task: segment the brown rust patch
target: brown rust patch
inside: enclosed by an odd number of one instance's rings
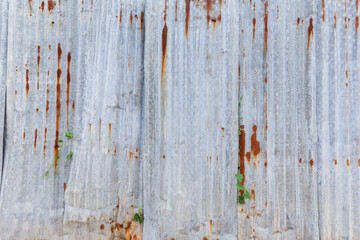
[[[240,168],[240,174],[243,174],[244,177],[241,183],[241,185],[243,185],[244,187],[245,181],[245,142],[245,132],[244,125],[241,125],[240,128],[240,132],[241,134],[239,136],[239,145],[240,149],[239,150]]]
[[[251,157],[251,153],[249,152],[247,152],[245,156],[246,156],[248,164],[250,164]]]
[[[165,155],[163,155],[163,159],[165,159]]]
[[[46,140],[47,132],[47,128],[45,128],[44,137],[43,153],[44,157],[46,154]]]
[[[34,144],[34,149],[36,152],[37,140],[37,129],[35,129],[35,133]]]
[[[336,12],[334,15],[334,27],[336,30]]]
[[[267,44],[268,28],[267,24],[268,20],[268,13],[267,9],[268,5],[268,1],[266,1],[265,5],[265,9],[264,24],[264,47],[266,52],[267,50]]]
[[[122,19],[122,3],[121,5],[119,19],[120,25],[121,27]]]
[[[337,164],[337,160],[335,158],[334,163],[336,166]]]
[[[162,87],[163,85],[164,73],[166,61],[166,57],[167,43],[167,33],[168,31],[166,23],[165,24],[162,31],[162,64],[161,77]]]
[[[100,230],[103,231],[105,229],[105,225],[103,224],[100,225]]]
[[[256,20],[257,19],[253,18],[253,41],[255,37],[255,32]]]
[[[114,155],[116,155],[117,151],[117,147],[115,145],[114,151]]]
[[[41,3],[41,11],[44,12],[45,6],[45,4],[43,0]]]
[[[356,33],[357,33],[359,25],[359,18],[358,15],[355,19],[355,21]]]
[[[175,5],[175,23],[177,23],[177,12],[178,4],[178,0],[176,0]]]
[[[207,25],[209,28],[209,23],[211,18],[210,15],[211,10],[212,12],[212,0],[206,0],[206,4],[207,18]]]
[[[255,124],[253,127],[253,133],[251,137],[251,152],[256,159],[257,157],[260,152],[260,144],[258,140],[257,139],[257,127]]]
[[[15,90],[15,96],[17,96],[17,90]]]
[[[221,128],[222,132],[222,136],[224,139],[224,128]]]
[[[46,117],[47,119],[47,115],[49,110],[49,101],[46,101]]]
[[[56,4],[56,2],[52,0],[49,0],[48,3],[48,9],[49,13],[55,8]]]
[[[204,235],[203,240],[207,240],[209,239],[205,236]]]
[[[358,165],[360,168],[360,159],[358,159]]]
[[[297,19],[297,30],[299,28],[300,20],[299,16]]]
[[[308,31],[308,42],[307,47],[309,50],[311,36],[313,36],[313,21],[312,17],[310,17]]]
[[[74,112],[75,109],[75,103],[73,101],[72,108]]]
[[[67,109],[67,129],[68,127],[68,123],[69,107],[69,102],[70,86],[71,79],[70,72],[71,58],[71,54],[72,53],[68,52],[67,59],[67,88],[66,93],[67,97],[66,101]]]
[[[251,196],[252,200],[255,200],[256,194],[255,196],[255,191],[253,188],[251,191]]]
[[[67,186],[65,181],[63,185],[64,191],[65,193],[66,189]]]
[[[28,99],[29,87],[29,69],[26,69],[26,101]]]
[[[143,30],[144,18],[144,12],[142,11],[140,16],[140,20],[141,32],[141,34]]]
[[[210,220],[210,233],[212,233],[212,228],[213,222],[214,221]]]
[[[190,13],[190,0],[185,0],[186,7],[185,8],[185,15],[186,13],[185,20],[185,34],[187,40],[188,37],[188,29],[189,25]]]
[[[325,0],[322,0],[322,12],[323,10],[322,20],[324,23],[325,19]]]
[[[32,0],[28,0],[29,2],[30,12],[30,16],[32,16]]]
[[[132,28],[133,15],[131,10],[130,17],[130,28]]]
[[[299,163],[301,164],[302,163],[302,159],[300,157],[299,159]]]
[[[37,71],[38,69],[37,74],[37,89],[39,92],[39,74],[40,60],[40,46],[38,46],[38,50],[37,63]]]
[[[344,18],[345,24],[345,29],[347,29],[347,17]]]
[[[54,153],[55,163],[54,170],[56,175],[56,171],[58,159],[57,160],[58,152],[58,147],[59,131],[60,118],[61,104],[60,100],[61,88],[61,74],[60,63],[62,52],[61,46],[59,42],[58,45],[58,66],[57,75],[56,94],[56,125],[55,134]]]
[[[314,164],[314,160],[312,158],[310,161],[310,166],[312,167]]]
[[[348,168],[350,165],[350,161],[351,160],[347,159],[347,164]]]

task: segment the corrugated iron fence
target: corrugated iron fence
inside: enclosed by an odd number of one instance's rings
[[[286,1],[254,0],[44,0],[0,0],[0,123],[0,158],[0,239],[204,239],[360,239],[360,89],[359,4],[357,0],[291,0]],[[237,204],[236,175],[238,168],[245,176],[244,185],[252,191],[252,200],[243,205]],[[145,221],[142,226],[131,219],[139,207],[144,209]],[[75,135],[74,139],[67,139],[63,136],[68,129]],[[64,148],[58,151],[59,139],[64,139]],[[73,156],[70,160],[65,157],[72,150]],[[44,172],[54,163],[47,177]],[[238,105],[243,95],[240,113]]]

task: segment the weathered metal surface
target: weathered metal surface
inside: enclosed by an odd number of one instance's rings
[[[357,0],[325,1],[296,0],[292,1],[245,0],[165,0],[51,1],[0,0],[0,124],[0,158],[1,179],[0,198],[0,239],[251,239],[360,239],[360,187],[359,90],[360,52],[358,44],[359,8]],[[243,206],[237,205],[235,179],[238,166],[245,177],[244,185],[252,191],[252,200]],[[132,221],[133,213],[140,207],[144,208],[145,220],[143,227]],[[44,173],[58,153],[61,158],[46,178]],[[66,140],[64,135],[67,129],[74,133],[76,139]],[[64,139],[64,149],[57,151],[56,139]],[[238,102],[243,95],[241,114],[244,118],[239,122]],[[65,158],[70,151],[75,152],[71,161]],[[242,135],[237,134],[240,125]]]

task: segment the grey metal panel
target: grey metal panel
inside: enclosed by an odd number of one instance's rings
[[[239,33],[236,1],[229,1],[225,4],[218,1],[209,6],[209,12],[203,9],[207,7],[205,2],[183,1],[146,1],[145,78],[145,119],[144,136],[145,140],[144,163],[144,196],[145,222],[143,235],[150,239],[236,239],[236,182],[234,176],[237,171],[238,142],[237,137],[238,107],[238,39]],[[207,20],[208,14],[211,19]]]

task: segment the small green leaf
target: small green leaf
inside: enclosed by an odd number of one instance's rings
[[[72,150],[67,156],[66,158],[69,159],[72,157],[73,153]]]
[[[56,141],[59,143],[63,143],[63,141],[64,140],[60,139]]]
[[[238,133],[239,137],[241,135],[241,131],[239,129]]]
[[[68,131],[66,131],[65,137],[69,138],[73,138],[73,134]]]
[[[62,150],[64,148],[62,147],[58,147],[58,150]]]
[[[241,187],[240,182],[237,182],[236,185],[238,190],[240,191],[242,186]]]
[[[56,155],[55,159],[59,159],[61,157],[57,156]],[[52,164],[51,163],[51,165],[52,165]]]
[[[244,194],[245,199],[251,200],[251,195],[247,189]]]
[[[242,174],[236,174],[235,177],[238,181],[242,182],[243,178],[244,178]]]
[[[244,196],[242,195],[240,195],[239,198],[239,203],[241,204],[245,204]]]

